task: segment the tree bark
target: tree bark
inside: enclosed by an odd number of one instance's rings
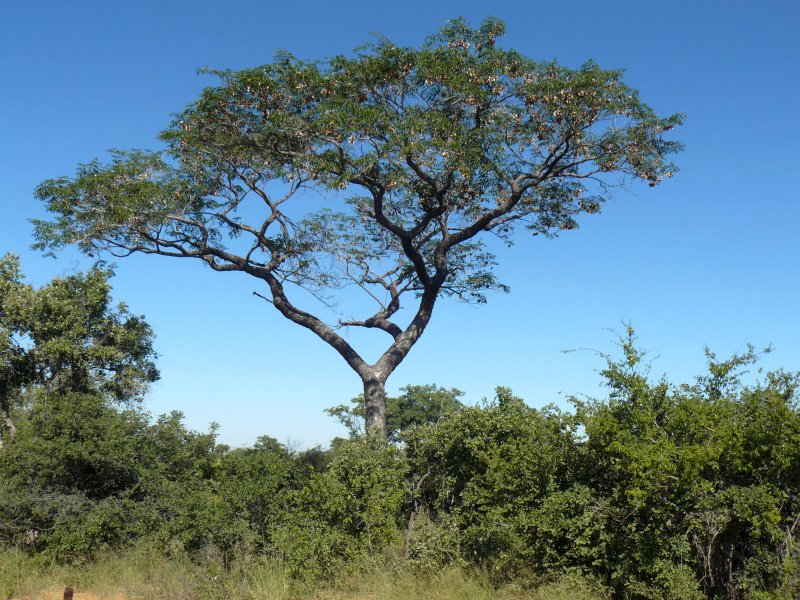
[[[383,440],[387,440],[386,415],[386,399],[385,382],[379,378],[375,377],[368,377],[363,379],[365,406],[365,429],[368,434],[378,434]]]
[[[16,434],[17,430],[12,420],[8,415],[4,415],[3,420],[4,425],[8,429],[10,438],[13,438]]]
[[[8,398],[4,396],[0,399],[0,411],[2,414],[2,422],[0,425],[0,448],[2,448],[4,444],[4,433],[3,428],[7,430],[9,438],[13,439],[17,430],[13,422],[10,417],[10,412]]]

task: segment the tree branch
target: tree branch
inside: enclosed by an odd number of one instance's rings
[[[272,294],[272,303],[284,317],[308,329],[336,350],[353,370],[363,379],[369,373],[370,367],[352,347],[351,345],[318,318],[294,306],[288,299],[281,283],[271,272],[265,272],[263,277],[269,286]]]

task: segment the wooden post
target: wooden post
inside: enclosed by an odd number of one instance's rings
[[[64,591],[63,600],[73,600],[73,596],[74,592],[73,588],[68,586],[69,587],[66,587]]]

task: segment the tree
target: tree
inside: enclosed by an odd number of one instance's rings
[[[23,282],[18,257],[9,255],[0,260],[0,407],[2,411],[3,427],[0,431],[0,443],[6,431],[13,438],[16,428],[11,418],[12,401],[33,400],[39,393],[48,396],[75,394],[94,395],[106,403],[126,403],[141,398],[149,383],[157,380],[159,375],[154,363],[153,336],[151,328],[142,317],[131,315],[124,303],[113,308],[109,280],[111,272],[97,266],[87,273],[56,279],[39,289]]]
[[[18,311],[26,302],[32,290],[21,281],[22,276],[18,258],[12,255],[8,255],[0,260],[0,416],[3,420],[0,424],[0,449],[5,435],[12,437],[16,434],[16,427],[11,416],[11,402],[19,390],[32,380],[33,370],[30,352],[24,346],[20,332],[21,324]]]
[[[31,300],[20,312],[25,334],[30,339],[36,372],[35,382],[43,386],[48,393],[75,393],[94,394],[111,403],[127,403],[141,399],[148,386],[160,377],[155,364],[152,329],[143,317],[132,315],[125,304],[112,305],[110,280],[112,272],[101,267],[94,267],[89,272],[55,279],[35,292]]]
[[[202,92],[161,135],[165,151],[115,151],[109,164],[94,161],[80,166],[75,176],[45,181],[35,191],[54,218],[35,222],[39,249],[53,249],[73,242],[88,254],[104,251],[122,257],[135,252],[201,260],[218,272],[243,272],[265,283],[268,291],[260,295],[288,319],[309,330],[335,349],[358,375],[364,386],[367,429],[386,435],[385,382],[423,334],[440,295],[482,304],[491,290],[507,290],[494,275],[494,257],[482,240],[490,233],[509,243],[520,228],[545,237],[576,228],[579,213],[597,213],[611,186],[628,177],[655,185],[676,171],[665,157],[681,147],[663,135],[683,120],[679,114],[660,119],[621,78],[621,70],[603,70],[591,62],[577,69],[536,61],[495,44],[504,31],[503,22],[490,18],[474,30],[462,19],[451,21],[419,49],[401,48],[382,37],[350,57],[340,56],[317,62],[304,62],[282,51],[271,64],[241,71],[215,71],[221,83]],[[330,304],[332,293],[352,285],[377,304],[375,312],[328,323],[299,305],[300,288]],[[383,331],[392,339],[379,359],[370,365],[338,330],[357,327]],[[315,205],[319,196],[336,202],[337,208],[303,212],[298,204]],[[399,320],[401,307],[409,299],[414,314]]]

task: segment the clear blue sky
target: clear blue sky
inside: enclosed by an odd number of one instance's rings
[[[774,344],[776,350],[763,361],[766,367],[800,368],[800,200],[797,188],[800,130],[800,11],[795,2],[567,2],[379,1],[300,2],[169,0],[124,3],[76,1],[4,2],[0,8],[0,252],[20,253],[28,278],[37,284],[91,265],[73,252],[52,261],[32,252],[30,218],[44,216],[31,191],[43,179],[72,173],[77,163],[104,156],[108,148],[156,147],[155,136],[212,79],[195,75],[197,67],[242,68],[267,63],[278,48],[308,59],[349,52],[377,31],[404,45],[416,45],[450,18],[463,15],[475,24],[489,14],[505,19],[508,33],[501,43],[538,59],[556,59],[571,67],[593,58],[604,68],[626,68],[626,78],[660,114],[685,113],[688,121],[676,134],[687,150],[676,157],[681,173],[660,188],[634,187],[619,193],[601,214],[582,220],[580,229],[556,240],[522,239],[501,257],[500,277],[513,290],[479,308],[442,301],[425,336],[389,381],[390,392],[405,384],[434,383],[462,388],[469,402],[491,395],[495,385],[510,386],[533,406],[564,402],[565,393],[598,393],[598,359],[589,353],[562,354],[563,349],[583,347],[612,351],[613,330],[629,319],[655,358],[654,371],[681,380],[702,370],[704,344],[724,355],[746,346]],[[212,420],[221,423],[221,441],[241,446],[264,434],[306,445],[321,443],[342,432],[322,411],[359,393],[359,381],[334,351],[251,295],[258,282],[241,276],[212,273],[195,264],[158,257],[119,260],[114,294],[148,319],[156,331],[162,376],[145,403],[153,413],[181,409],[192,427],[204,430]]]

